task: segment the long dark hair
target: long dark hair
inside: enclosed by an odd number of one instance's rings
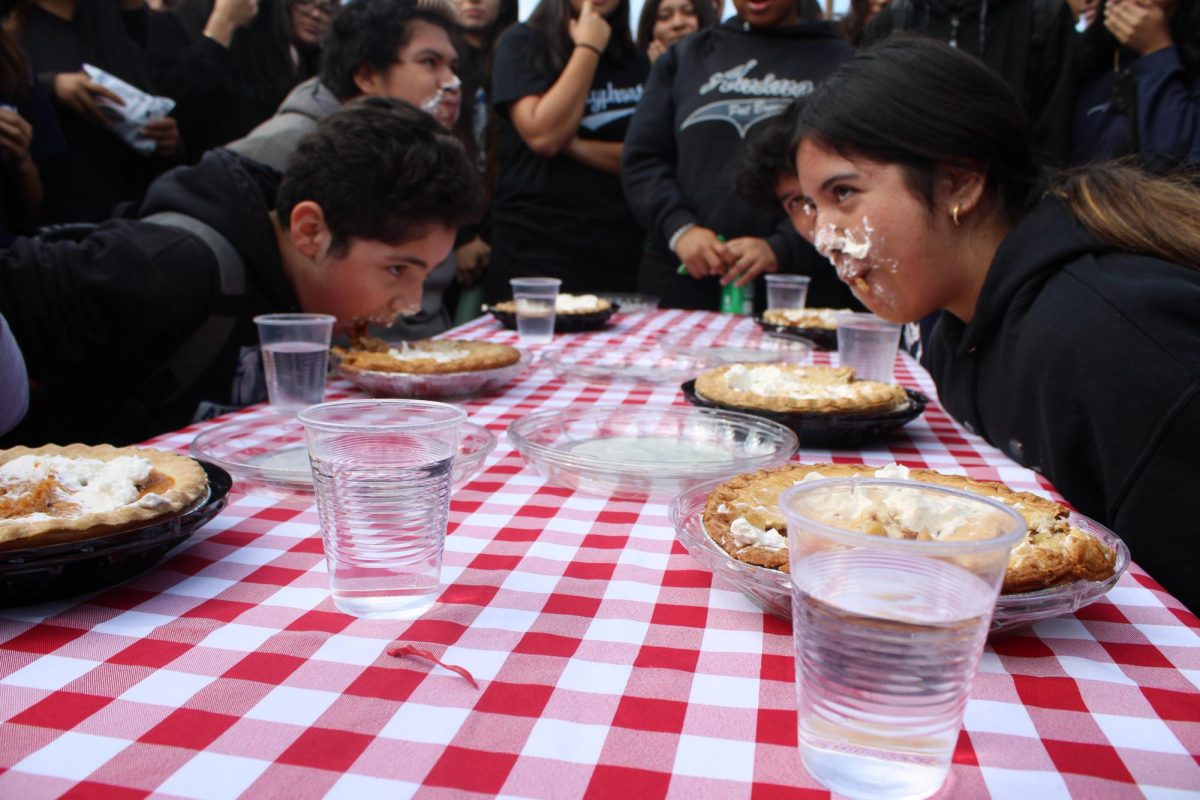
[[[636,42],[639,50],[646,52],[654,38],[653,28],[657,20],[657,14],[662,0],[647,0],[643,6],[637,26]],[[711,0],[691,0],[694,12],[698,21],[699,29],[703,29],[716,26],[719,22],[715,9]]]
[[[793,148],[806,139],[846,156],[901,166],[909,189],[932,209],[934,170],[944,164],[986,173],[987,188],[1009,220],[1016,224],[1040,196],[1043,184],[1033,160],[1026,117],[1018,100],[1000,76],[976,58],[929,38],[902,35],[890,38],[845,62],[809,97],[793,137]],[[1107,162],[1063,173],[1050,180],[1049,192],[1064,202],[1081,225],[1096,239],[1112,247],[1194,267],[1200,263],[1200,238],[1193,221],[1200,217],[1200,193],[1185,175],[1162,179],[1125,164]]]
[[[978,59],[942,43],[916,34],[899,34],[861,52],[837,68],[811,95],[797,126],[796,139],[808,139],[844,155],[859,155],[875,161],[901,165],[914,192],[932,207],[934,168],[942,163],[986,173],[988,188],[994,192],[1011,222],[1020,218],[1036,195],[1040,174],[1030,152],[1029,121],[1020,103],[1001,77]]]
[[[547,41],[546,64],[540,65],[556,74],[562,71],[573,50],[573,43],[570,37],[568,23],[576,15],[569,0],[541,0],[530,16],[526,24],[543,35]],[[615,10],[605,18],[613,30],[604,55],[622,62],[636,51],[629,24],[630,10],[629,0],[620,0]]]

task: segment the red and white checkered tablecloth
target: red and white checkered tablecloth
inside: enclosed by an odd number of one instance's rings
[[[536,366],[501,394],[465,403],[472,419],[502,439],[479,476],[453,496],[440,602],[417,622],[362,621],[337,612],[329,600],[316,511],[309,503],[235,491],[226,510],[147,574],[81,599],[0,611],[0,798],[250,797],[771,798],[828,796],[803,770],[797,753],[790,625],[765,614],[698,564],[675,541],[664,501],[638,502],[587,495],[546,484],[502,436],[509,421],[531,411],[587,403],[664,405],[684,403],[676,386],[566,384]],[[1053,619],[989,644],[974,686],[944,797],[1196,797],[1200,787],[1200,622],[1134,566],[1105,598],[1073,615]],[[959,427],[935,403],[896,437],[858,452],[801,451],[801,459],[903,463],[1004,481],[1017,488],[1047,492],[1048,484]],[[632,348],[662,333],[694,332],[697,343],[736,343],[759,334],[751,320],[700,312],[667,311],[624,319],[605,331],[562,338],[566,348]],[[385,654],[394,639],[425,647],[447,663],[468,668],[480,686],[426,660]],[[516,337],[483,318],[449,334],[512,343]],[[927,375],[908,361],[898,365],[899,380],[933,395]],[[156,444],[185,450],[199,426],[157,440]],[[354,393],[339,381],[334,395]]]

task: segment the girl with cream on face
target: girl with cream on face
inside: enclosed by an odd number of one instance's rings
[[[1110,161],[1053,176],[1047,183],[1034,161],[1027,118],[1016,97],[997,74],[969,55],[927,38],[898,38],[859,52],[812,95],[795,130],[798,172],[803,196],[816,219],[818,243],[862,301],[880,317],[906,323],[945,310],[927,342],[927,361],[942,404],[967,430],[982,436],[1019,463],[1043,474],[1074,508],[1117,531],[1142,567],[1193,610],[1199,608],[1200,548],[1193,539],[1194,511],[1180,500],[1200,485],[1195,453],[1200,446],[1200,248],[1200,192],[1183,178],[1160,178]]]

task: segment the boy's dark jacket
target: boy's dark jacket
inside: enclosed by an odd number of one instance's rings
[[[1048,198],[1005,239],[988,272],[973,319],[968,325],[945,313],[929,344],[931,369],[941,401],[953,416],[1019,462],[1044,474],[1072,506],[1113,529],[1129,546],[1134,560],[1194,611],[1200,610],[1200,546],[1192,500],[1200,486],[1200,385],[1200,271],[1113,249],[1091,237],[1061,203]]]
[[[34,391],[27,420],[7,437],[5,443],[86,442],[129,443],[184,426],[198,416],[264,399],[257,359],[257,336],[252,318],[254,314],[295,309],[297,300],[282,268],[269,211],[273,208],[279,174],[224,150],[214,150],[195,166],[175,169],[154,181],[135,218],[108,221],[82,242],[47,242],[22,238],[0,256],[0,310],[8,320],[25,357]],[[156,366],[173,355],[191,332],[217,311],[230,312],[239,319],[233,334],[177,400],[165,406],[156,394],[143,410],[128,403]],[[164,211],[180,212],[202,220],[222,234],[240,254],[245,268],[245,292],[223,309],[216,256],[205,242],[179,229],[140,221],[141,217]]]

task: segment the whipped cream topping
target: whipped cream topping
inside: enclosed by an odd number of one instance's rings
[[[0,486],[10,491],[22,491],[22,487],[33,487],[51,477],[55,482],[56,501],[73,504],[80,514],[102,513],[132,504],[141,507],[156,508],[170,503],[160,495],[149,493],[139,499],[139,485],[146,482],[152,470],[151,462],[139,456],[119,456],[110,460],[76,458],[54,455],[25,455],[0,465]],[[32,521],[51,518],[47,514],[38,513],[11,518]]]
[[[398,361],[427,360],[439,363],[447,363],[469,357],[470,351],[466,348],[450,346],[451,347],[426,349],[411,346],[407,343],[401,342],[399,348],[392,348],[388,350],[388,355]]]
[[[576,295],[566,294],[559,294],[556,298],[555,305],[556,313],[566,313],[599,310],[601,301],[595,294]]]
[[[730,532],[735,542],[742,547],[756,546],[772,550],[779,550],[787,546],[787,539],[774,528],[764,530],[755,526],[744,518],[738,518],[731,523]]]
[[[850,309],[838,309],[818,308],[814,309],[802,308],[778,309],[774,312],[786,321],[793,324],[805,323],[810,327],[821,327],[832,328],[836,326],[836,315]]]
[[[800,399],[827,398],[855,398],[861,396],[861,387],[850,384],[815,383],[805,380],[795,372],[772,364],[756,365],[734,364],[725,371],[726,382],[732,389],[760,396],[785,397]]]

